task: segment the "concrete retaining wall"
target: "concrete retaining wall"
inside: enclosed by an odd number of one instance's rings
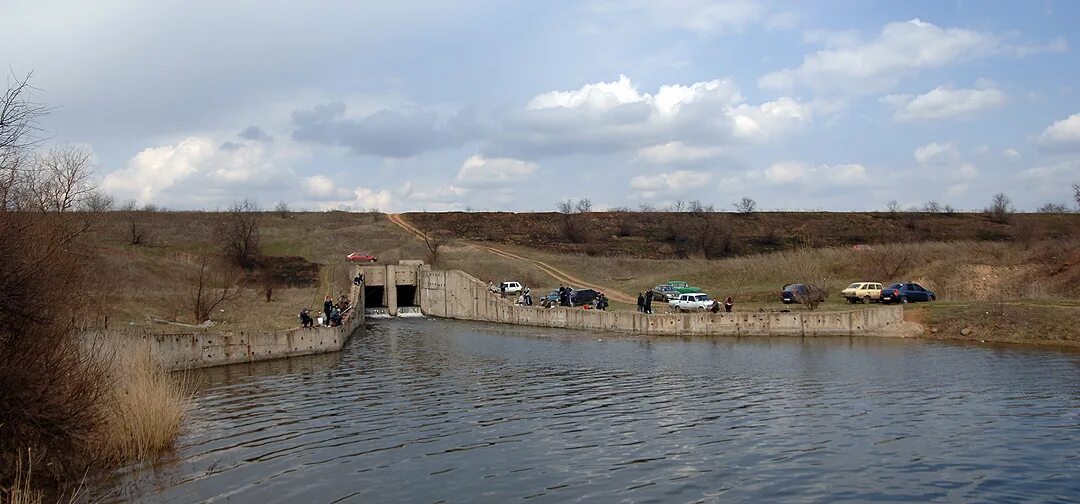
[[[152,356],[168,369],[173,370],[217,366],[340,351],[354,333],[364,324],[363,289],[354,285],[350,292],[350,304],[355,307],[341,326],[271,331],[244,331],[228,332],[208,330],[204,331],[167,333],[155,333],[147,331],[113,330],[100,330],[90,331],[90,337],[104,337],[108,342],[124,346],[135,344],[147,345]]]
[[[903,322],[902,306],[885,306],[847,311],[734,313],[646,314],[634,312],[612,312],[565,308],[522,307],[491,293],[484,283],[461,271],[431,271],[429,266],[420,267],[420,308],[425,315],[445,318],[571,329],[596,329],[662,335],[787,335],[792,336],[873,334],[880,329]]]

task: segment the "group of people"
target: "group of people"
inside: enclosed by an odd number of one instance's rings
[[[322,325],[328,327],[336,327],[342,325],[344,316],[351,308],[349,298],[342,291],[336,304],[330,294],[324,296]],[[315,328],[315,321],[312,317],[309,308],[305,307],[299,312],[299,317],[303,328]]]
[[[521,290],[516,302],[516,303],[523,306],[532,306],[533,302],[531,294],[531,290],[527,287],[525,287]]]
[[[639,292],[637,298],[637,311],[642,313],[651,314],[652,312],[652,304],[654,293],[650,290],[643,293]]]

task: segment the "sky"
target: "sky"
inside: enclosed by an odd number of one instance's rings
[[[116,198],[178,209],[218,209],[248,198],[267,208],[284,200],[294,209],[410,211],[492,210],[550,211],[564,198],[592,200],[594,209],[658,207],[695,199],[726,210],[745,195],[763,210],[881,211],[892,200],[907,208],[933,201],[960,209],[982,209],[998,191],[1006,193],[1020,211],[1072,200],[1071,183],[1080,183],[1080,2],[1039,0],[886,1],[606,0],[559,1],[419,0],[408,2],[310,1],[103,0],[99,2],[0,0],[0,61],[16,78],[31,73],[37,101],[56,107],[42,122],[52,144],[76,143],[93,150],[100,188]]]

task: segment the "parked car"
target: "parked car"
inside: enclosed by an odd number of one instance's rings
[[[668,284],[661,284],[663,285],[658,285],[652,289],[655,298],[658,298],[666,302],[677,298],[681,294],[676,287]]]
[[[880,301],[881,295],[882,284],[874,282],[855,282],[844,289],[841,293],[849,302],[853,304],[861,302],[867,304],[873,301]]]
[[[500,293],[505,289],[505,293],[509,295],[512,294],[517,294],[521,292],[523,288],[519,282],[511,281],[505,281],[500,283],[499,288]]]
[[[810,284],[785,284],[780,294],[781,300],[785,304],[798,303],[806,305],[813,310],[819,304],[827,300],[827,291],[820,287]]]
[[[703,311],[708,310],[712,306],[714,302],[707,294],[701,293],[690,293],[686,294],[682,294],[676,299],[669,301],[669,307],[675,311],[679,312],[690,311]]]
[[[571,294],[571,306],[582,306],[588,304],[593,304],[600,293],[592,289],[582,289],[580,290],[573,290]],[[559,303],[558,291],[554,290],[540,299],[540,305],[548,308],[561,305]]]
[[[696,293],[701,291],[698,287],[690,286],[687,282],[681,281],[670,281],[666,284],[673,287],[681,294],[690,293]]]
[[[881,296],[881,302],[887,304],[896,302],[905,304],[911,302],[931,302],[936,300],[936,294],[933,292],[924,288],[918,284],[909,282],[907,283],[894,283],[882,289]]]
[[[375,256],[368,254],[359,252],[355,252],[348,255],[346,259],[351,262],[376,262],[377,258]]]

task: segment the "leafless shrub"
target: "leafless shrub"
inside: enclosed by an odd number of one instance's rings
[[[1010,215],[1014,210],[1011,203],[1011,199],[1003,193],[997,193],[992,198],[990,206],[985,209],[985,213],[989,215],[994,222],[1005,223],[1009,221]]]
[[[274,206],[274,211],[279,217],[283,218],[288,218],[291,212],[288,202],[284,201],[280,201]]]
[[[574,208],[577,213],[587,213],[592,211],[592,203],[590,199],[586,198],[582,198],[577,201]]]
[[[686,205],[686,211],[693,213],[709,213],[717,211],[714,206],[710,204],[707,204],[699,200],[695,199],[690,201]]]
[[[669,212],[680,213],[686,211],[687,205],[685,201],[680,199],[668,205],[665,210]]]
[[[1037,235],[1036,227],[1032,223],[1014,222],[1011,226],[1014,240],[1023,245],[1026,251],[1029,248]]]
[[[747,213],[753,213],[756,209],[756,202],[752,198],[743,196],[740,201],[733,204],[733,206],[737,212],[746,214]]]
[[[113,210],[115,206],[115,198],[98,190],[95,190],[86,196],[82,202],[81,209],[88,212],[97,213],[108,212]]]
[[[575,210],[574,202],[568,198],[560,201],[556,204],[556,208],[559,213],[566,214],[572,214]]]
[[[217,234],[226,258],[235,265],[249,270],[255,266],[261,253],[259,225],[258,220],[258,208],[256,204],[248,199],[241,202],[236,202],[222,215],[217,224]]]
[[[125,220],[127,224],[127,228],[128,242],[132,245],[141,245],[149,242],[150,234],[150,228],[146,225],[145,220],[144,212],[139,210],[136,200],[128,200],[119,207],[120,211],[125,213]]]
[[[896,244],[879,245],[868,251],[861,252],[866,269],[871,277],[885,282],[899,279],[902,274],[907,272],[910,267],[915,263],[915,255],[910,245],[902,243]]]
[[[921,210],[928,213],[938,213],[942,211],[941,205],[937,201],[931,200],[924,204]]]
[[[210,319],[213,312],[219,305],[238,299],[242,291],[238,282],[239,274],[234,265],[218,264],[207,252],[200,254],[199,266],[192,279],[192,284],[187,297],[187,306],[195,323],[201,323]]]
[[[1038,213],[1066,213],[1069,211],[1067,206],[1065,204],[1053,203],[1046,203],[1037,210]]]
[[[886,205],[886,211],[892,213],[902,212],[902,208],[898,202],[894,200],[890,200]]]
[[[656,212],[657,210],[654,206],[646,203],[643,203],[639,205],[638,210],[639,212],[648,213]]]
[[[80,217],[72,213],[0,212],[0,484],[6,483],[13,470],[9,457],[27,447],[33,447],[34,467],[47,468],[46,478],[59,478],[76,463],[79,449],[101,423],[100,400],[110,384],[102,364],[88,355],[77,338],[77,321],[84,313],[85,292],[83,256],[74,252],[80,248],[80,237],[87,228]]]
[[[1073,197],[1078,211],[1080,211],[1080,183],[1075,183],[1071,185],[1074,192]]]

